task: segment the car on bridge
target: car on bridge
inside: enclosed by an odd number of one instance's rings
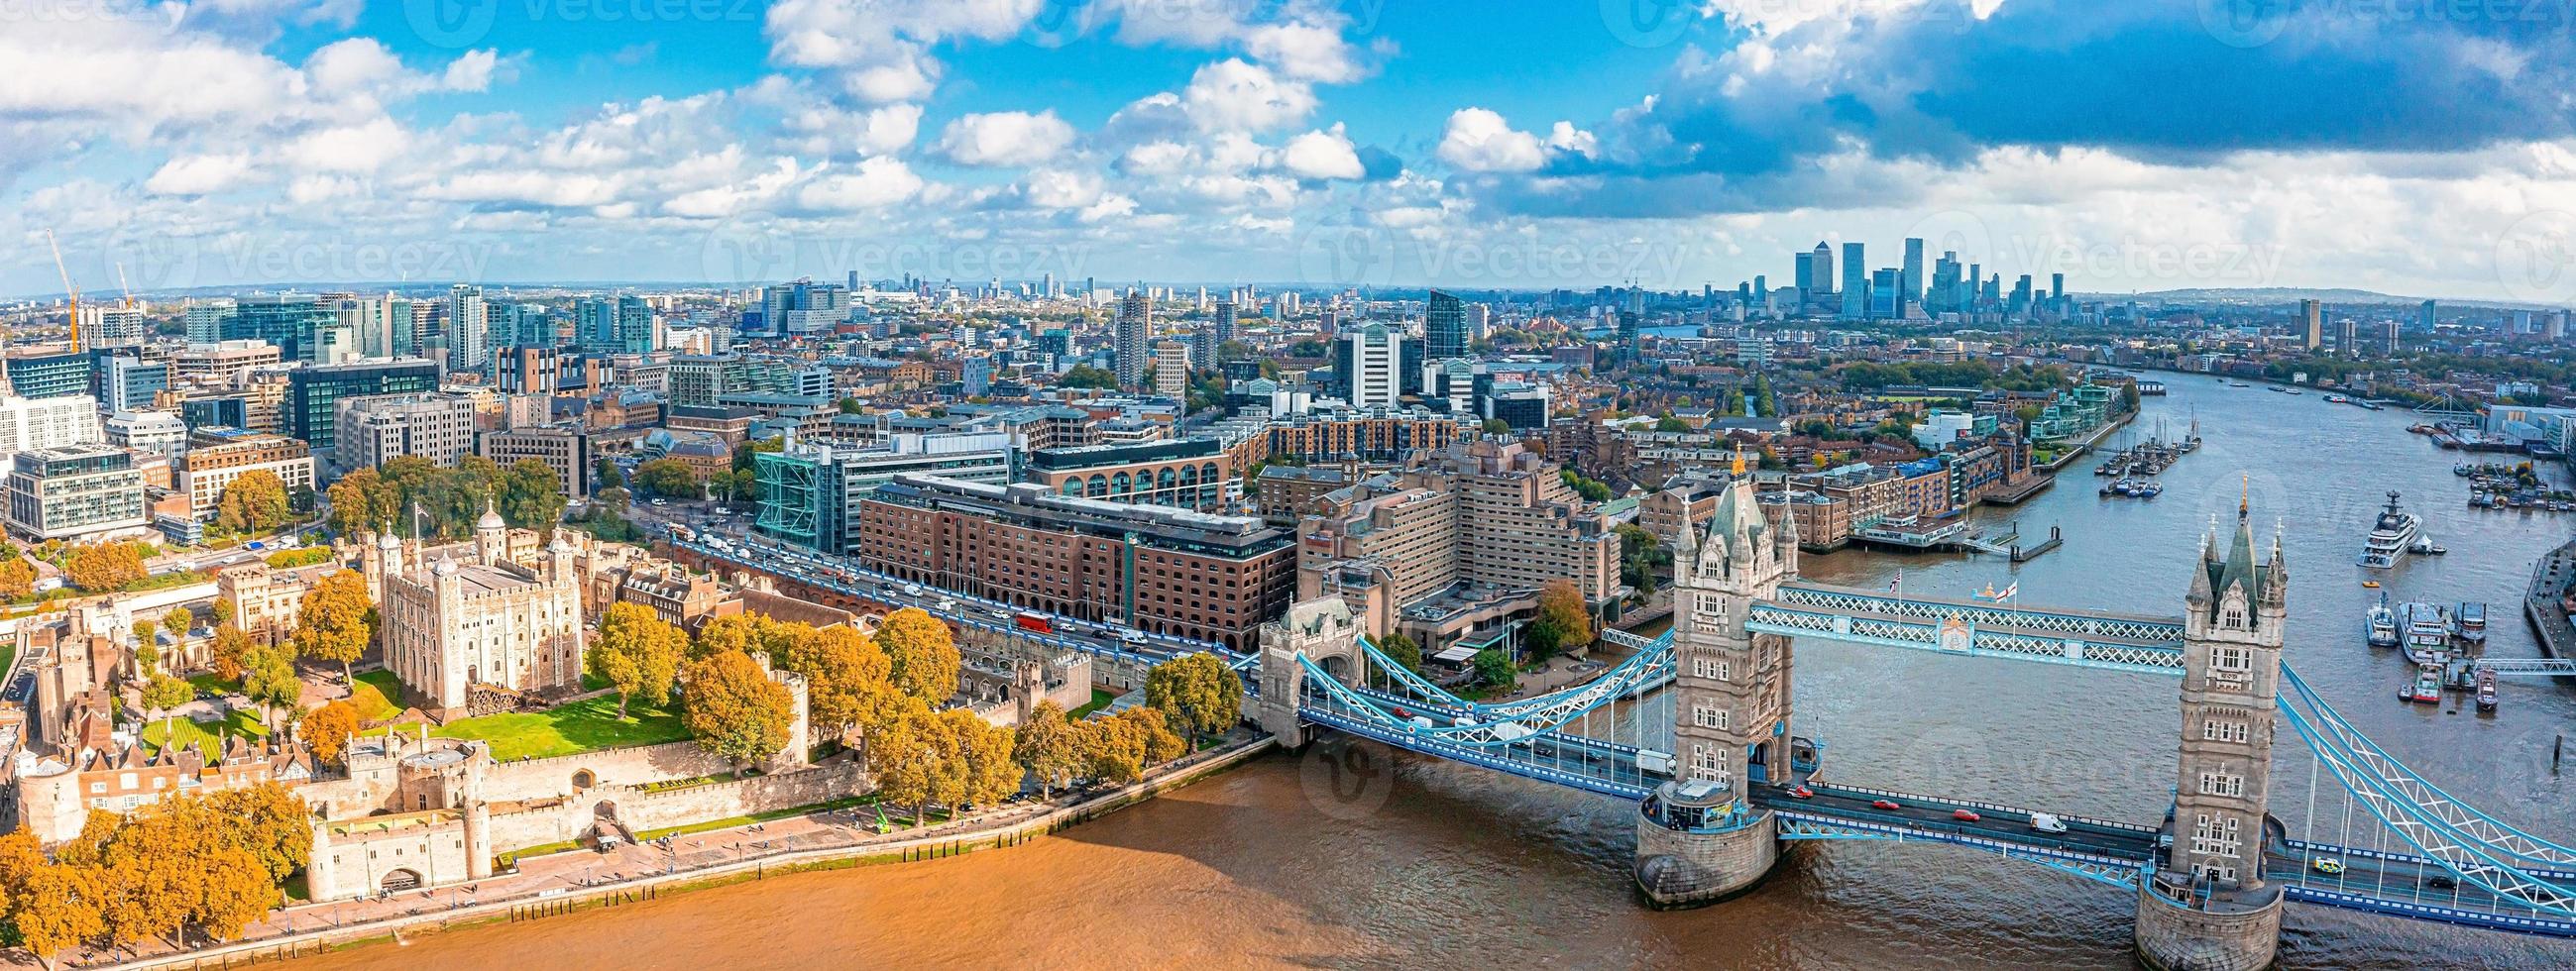
[[[2035,812],[2030,815],[2030,828],[2040,832],[2055,834],[2066,834],[2070,829],[2059,816],[2049,813]]]
[[[1786,794],[1792,798],[1804,800],[1811,798],[1814,794],[1810,788],[1802,785],[1794,785],[1785,790]]]
[[[1874,800],[1871,804],[1872,808],[1883,811],[1895,811],[1900,810],[1904,807],[1896,801],[1882,798]]]
[[[1980,822],[1982,817],[1974,811],[1964,808],[1954,809],[1951,815],[1954,820],[1969,823],[1975,823]]]
[[[2338,858],[2330,856],[2319,856],[2312,859],[2310,864],[2312,869],[2319,873],[2329,875],[2337,875],[2343,873],[2346,865]]]

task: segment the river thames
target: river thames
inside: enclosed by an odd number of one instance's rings
[[[431,936],[298,962],[309,969],[414,964],[441,968],[1134,967],[1625,967],[1813,968],[1962,967],[2131,968],[2132,894],[2033,866],[1934,844],[1803,843],[1756,892],[1707,909],[1659,914],[1637,905],[1629,889],[1634,810],[1625,803],[1371,747],[1320,746],[1277,756],[1028,846],[938,862],[797,875],[566,917]],[[2088,460],[2020,509],[1980,511],[1980,520],[2019,519],[2026,536],[2063,526],[2065,547],[2015,568],[1994,557],[1847,552],[1805,558],[1807,578],[1883,589],[1901,568],[1907,593],[1954,597],[2017,580],[2023,603],[2175,615],[2201,535],[2214,517],[2227,524],[2248,487],[2260,537],[2283,525],[2292,581],[2288,661],[2377,742],[2449,790],[2501,819],[2563,842],[2576,837],[2576,784],[2552,772],[2552,742],[2576,727],[2576,688],[2508,679],[2496,714],[2481,716],[2455,698],[2437,708],[2398,701],[2406,662],[2362,643],[2362,612],[2377,595],[2354,560],[2385,491],[2400,490],[2449,556],[2409,559],[2384,577],[2391,598],[2490,603],[2490,656],[2536,655],[2518,600],[2534,557],[2567,538],[2576,517],[2470,510],[2451,454],[2404,430],[2415,418],[2182,375],[2156,375],[2172,389],[2112,442],[2196,423],[2205,445],[2163,475],[2164,496],[2150,501],[2099,498]],[[1929,792],[2140,822],[2159,820],[2171,797],[2178,685],[2168,678],[1800,641],[1797,648],[1795,730],[1827,742],[1824,776],[1839,783]],[[2576,967],[2576,945],[2291,906],[2280,959],[2287,968]],[[2299,833],[2309,761],[2285,729],[2273,807]]]

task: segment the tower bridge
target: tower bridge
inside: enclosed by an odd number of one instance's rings
[[[1660,638],[1609,637],[1635,654],[1588,684],[1502,704],[1464,700],[1389,661],[1360,635],[1358,623],[1336,599],[1302,603],[1264,632],[1256,709],[1264,726],[1294,747],[1321,728],[1638,804],[1635,883],[1652,906],[1709,905],[1756,886],[1791,842],[1858,840],[1947,843],[2055,869],[2135,894],[2138,953],[2154,968],[2238,971],[2272,964],[2286,902],[2508,932],[2576,938],[2576,849],[2509,826],[2449,795],[2373,743],[2282,662],[2289,570],[2278,537],[2258,545],[2243,507],[2229,536],[2211,530],[2191,568],[2177,617],[1916,597],[1798,581],[1795,525],[1772,526],[1741,483],[1676,545],[1673,628]],[[2180,679],[2178,754],[2172,807],[2161,821],[2087,820],[1953,796],[1894,792],[1823,779],[1824,746],[1793,733],[1793,643],[1800,638]],[[2296,833],[2274,814],[2276,764],[2307,768],[2306,808]]]
[[[1864,840],[1944,843],[2042,866],[2134,894],[2138,953],[2154,968],[2238,971],[2271,965],[2287,902],[2504,932],[2576,938],[2576,847],[2513,827],[2450,795],[2367,738],[2282,660],[2289,570],[2277,537],[2259,549],[2243,507],[2229,536],[2210,533],[2190,568],[2178,616],[2154,616],[1912,596],[1799,581],[1794,523],[1774,528],[1741,483],[1676,545],[1673,627],[1659,638],[1603,633],[1632,656],[1586,683],[1532,697],[1491,703],[1461,698],[1381,655],[1337,597],[1299,603],[1264,629],[1257,655],[1222,654],[1248,680],[1248,713],[1291,748],[1326,730],[1636,804],[1636,888],[1658,908],[1712,904],[1758,885],[1790,843]],[[1793,731],[1794,642],[1821,638],[1859,645],[2178,679],[2178,755],[2171,808],[2157,820],[2091,820],[1954,795],[1897,792],[1826,778],[1826,746]],[[1163,637],[1144,647],[1061,617],[1052,644],[1146,663],[1190,647]],[[831,564],[786,564],[802,578],[882,601],[925,599]],[[970,600],[952,621],[999,629],[1002,604]],[[777,561],[675,541],[744,568],[781,569]],[[2277,813],[2305,802],[2294,831]]]

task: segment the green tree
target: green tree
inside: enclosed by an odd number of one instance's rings
[[[876,642],[891,660],[891,681],[903,694],[934,705],[956,693],[961,658],[948,625],[919,608],[905,608],[888,615],[876,634]]]
[[[607,682],[619,695],[618,719],[625,720],[630,700],[638,695],[657,700],[667,699],[688,644],[688,637],[677,627],[659,618],[652,609],[636,603],[618,602],[609,606],[591,643],[586,660],[587,672]]]
[[[132,631],[136,641],[138,658],[147,669],[157,670],[159,666],[160,649],[158,643],[158,626],[155,621],[147,618],[132,621]]]
[[[569,501],[563,482],[552,467],[537,459],[522,459],[502,472],[497,504],[498,510],[510,526],[537,530],[542,536],[549,537],[562,518]]]
[[[1508,654],[1500,649],[1487,649],[1477,653],[1472,660],[1472,666],[1484,683],[1500,688],[1509,688],[1517,683],[1517,670]]]
[[[1226,731],[1240,720],[1243,690],[1240,678],[1212,653],[1196,652],[1165,661],[1149,671],[1145,686],[1147,704],[1162,711],[1173,725],[1186,731],[1193,748],[1203,734]]]
[[[217,525],[229,531],[240,533],[264,533],[285,523],[291,515],[291,508],[285,485],[275,473],[262,469],[255,469],[239,475],[226,485],[218,502]]]
[[[212,666],[220,679],[230,681],[242,678],[246,659],[252,644],[247,635],[229,623],[219,622],[215,628],[209,653]],[[216,603],[218,613],[224,613],[225,602],[219,599]]]
[[[1691,431],[1691,426],[1681,419],[1667,415],[1657,421],[1655,431],[1659,433],[1685,433]]]
[[[593,474],[596,488],[600,490],[625,487],[626,479],[620,467],[613,458],[603,457],[596,460],[593,467]]]
[[[1108,370],[1085,364],[1076,364],[1059,376],[1056,383],[1059,387],[1116,390],[1119,386],[1116,374]]]
[[[1114,716],[1089,721],[1075,725],[1084,774],[1093,779],[1110,784],[1122,784],[1140,780],[1146,765],[1146,731],[1138,720]]]
[[[639,466],[635,478],[635,486],[647,495],[665,498],[697,499],[703,495],[703,483],[688,465],[678,460],[665,458],[648,461]]]
[[[1067,785],[1082,766],[1079,729],[1068,721],[1064,710],[1051,701],[1040,703],[1017,729],[1014,742],[1013,759],[1040,782],[1042,797],[1051,798],[1052,788]]]
[[[162,629],[173,633],[174,639],[183,640],[192,629],[196,618],[192,610],[184,606],[177,606],[166,612],[162,619]]]
[[[1489,418],[1484,420],[1481,427],[1484,434],[1491,435],[1507,435],[1511,433],[1511,426],[1506,420],[1499,418]]]
[[[691,663],[684,674],[683,722],[702,748],[738,766],[748,766],[775,755],[789,744],[793,717],[793,697],[788,688],[772,680],[749,655],[739,651],[725,651]]]
[[[292,710],[300,701],[302,685],[297,676],[290,653],[282,647],[261,645],[250,647],[243,661],[243,692],[252,702],[261,706],[264,723],[276,710]]]
[[[1410,636],[1400,631],[1394,631],[1376,642],[1379,651],[1392,661],[1417,674],[1422,671],[1423,659],[1421,645]]]
[[[867,413],[864,405],[856,397],[842,397],[838,403],[839,413],[845,415],[861,415]]]
[[[354,685],[352,666],[367,648],[373,636],[373,602],[364,578],[355,571],[343,569],[325,575],[300,601],[295,640],[303,656],[340,664],[345,678]]]
[[[164,723],[164,738],[168,738],[169,720],[175,717],[175,710],[194,699],[194,689],[188,682],[165,673],[155,673],[146,683],[141,692],[141,701],[148,714],[159,716]]]

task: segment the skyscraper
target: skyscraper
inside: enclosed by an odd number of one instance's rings
[[[1820,241],[1811,252],[1809,266],[1812,276],[1800,279],[1801,293],[1810,294],[1807,301],[1812,304],[1822,304],[1824,297],[1835,292],[1837,278],[1834,271],[1834,254],[1827,242]]]
[[[2299,317],[2298,324],[2304,337],[2304,347],[2310,350],[2316,350],[2323,345],[2323,328],[2321,303],[2316,300],[2302,299],[2299,304]]]
[[[1919,238],[1908,238],[1904,241],[1903,260],[1900,274],[1896,318],[1912,317],[1912,311],[1922,303],[1922,291],[1924,283],[1924,241]]]
[[[476,370],[487,366],[490,360],[488,314],[480,288],[466,284],[456,284],[450,288],[446,305],[452,368],[460,370]]]
[[[1147,365],[1148,343],[1151,327],[1151,305],[1144,294],[1131,288],[1116,308],[1114,319],[1114,360],[1117,377],[1122,386],[1131,388],[1141,385]]]
[[[1814,298],[1814,276],[1815,254],[1805,251],[1794,253],[1793,285],[1799,292],[1799,299],[1803,302],[1811,302]]]
[[[1902,271],[1896,268],[1883,268],[1873,272],[1867,292],[1869,298],[1868,315],[1869,319],[1895,319],[1901,314],[1903,306],[1903,294]]]
[[[1160,396],[1186,404],[1191,366],[1190,346],[1178,340],[1166,340],[1155,347],[1155,391]]]
[[[1857,242],[1843,243],[1842,298],[1840,317],[1847,320],[1857,320],[1866,318],[1869,305],[1869,276],[1864,264],[1864,244]]]
[[[1466,331],[1464,304],[1455,296],[1436,289],[1429,292],[1425,322],[1426,353],[1432,360],[1467,357],[1469,346]]]

